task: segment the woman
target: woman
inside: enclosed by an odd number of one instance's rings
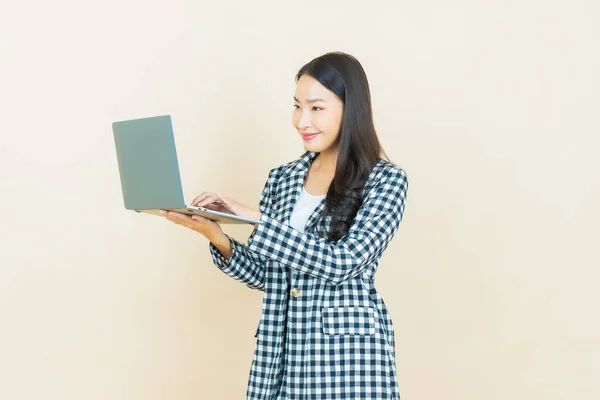
[[[194,201],[194,205],[223,210],[260,220],[245,245],[224,234],[219,225],[199,216],[190,217],[172,212],[165,213],[168,220],[199,232],[207,238],[214,263],[227,274],[252,288],[264,291],[262,314],[256,333],[257,341],[249,378],[247,399],[399,399],[396,374],[393,325],[386,307],[374,286],[374,276],[383,252],[399,227],[403,214],[408,184],[405,171],[379,156],[383,153],[374,128],[368,83],[364,70],[355,57],[335,51],[309,61],[297,74],[292,121],[303,141],[305,152],[300,158],[271,170],[261,196],[258,211],[217,193],[202,192]]]

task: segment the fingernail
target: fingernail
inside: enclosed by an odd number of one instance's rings
[[[162,215],[166,215],[166,211],[164,210],[160,210],[160,212]]]

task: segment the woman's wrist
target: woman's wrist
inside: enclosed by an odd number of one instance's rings
[[[224,233],[222,233],[217,236],[209,240],[216,246],[219,247],[223,247],[229,245],[230,245],[229,237]]]
[[[233,254],[233,249],[230,241],[228,236],[223,233],[223,234],[216,238],[211,241],[213,244],[219,251],[227,261],[230,259]]]

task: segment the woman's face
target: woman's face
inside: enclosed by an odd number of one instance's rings
[[[343,114],[343,102],[332,92],[319,83],[316,79],[308,75],[302,75],[298,81],[294,96],[294,109],[292,117],[292,123],[302,137],[305,150],[319,153],[332,151],[337,149],[338,142]]]

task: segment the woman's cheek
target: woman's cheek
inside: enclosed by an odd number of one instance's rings
[[[327,131],[329,127],[329,122],[327,116],[323,114],[319,114],[318,116],[313,117],[313,123],[316,128],[320,131]]]

